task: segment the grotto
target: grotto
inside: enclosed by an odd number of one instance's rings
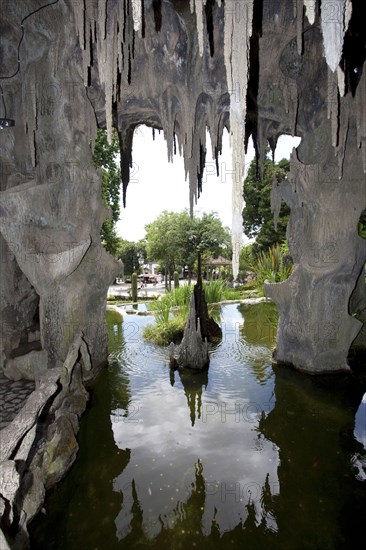
[[[322,375],[351,373],[349,356],[366,357],[366,241],[357,234],[357,224],[366,206],[366,29],[362,0],[54,0],[1,0],[0,140],[1,356],[0,372],[6,379],[34,381],[36,390],[25,399],[15,419],[0,431],[0,483],[1,547],[27,547],[27,525],[42,508],[46,492],[60,481],[76,458],[79,418],[88,404],[87,386],[107,364],[108,348],[105,321],[106,294],[120,266],[103,248],[99,230],[108,213],[101,197],[101,176],[93,164],[92,152],[98,128],[118,130],[124,203],[128,202],[128,186],[133,157],[133,134],[139,124],[163,131],[170,163],[176,153],[183,156],[191,212],[202,190],[206,157],[211,155],[219,167],[223,132],[229,131],[233,154],[232,209],[233,274],[237,277],[242,227],[242,192],[246,146],[252,137],[260,169],[268,143],[273,151],[281,134],[301,137],[300,146],[292,151],[290,176],[286,182],[272,184],[271,201],[275,219],[283,200],[291,209],[286,239],[296,268],[286,282],[266,285],[267,296],[278,306],[279,318],[274,361],[305,373]],[[206,149],[206,130],[210,135],[212,151]]]

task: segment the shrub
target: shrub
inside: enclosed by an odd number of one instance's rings
[[[182,340],[186,319],[181,316],[178,316],[171,319],[166,323],[161,323],[151,324],[146,326],[143,331],[143,338],[148,341],[152,342],[158,345],[165,346],[169,345],[171,342],[178,343]]]
[[[281,282],[287,279],[291,274],[293,269],[293,265],[285,265],[283,261],[283,256],[279,245],[275,245],[266,252],[263,252],[258,255],[256,262],[252,265],[252,270],[255,274],[255,280],[254,282],[257,287],[259,294],[264,295],[264,281],[266,280],[272,283]]]
[[[227,290],[226,283],[222,280],[213,280],[203,284],[206,301],[208,304],[212,303],[216,303],[224,299],[225,299],[225,291]]]

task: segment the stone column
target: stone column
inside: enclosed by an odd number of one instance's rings
[[[294,271],[287,281],[279,284],[266,284],[267,295],[278,305],[280,315],[275,356],[276,361],[293,364],[296,368],[313,373],[323,373],[349,370],[347,359],[350,346],[362,329],[362,322],[352,315],[350,309],[350,299],[363,270],[366,257],[366,241],[357,234],[357,225],[361,213],[366,205],[366,191],[361,152],[357,147],[355,124],[350,124],[344,151],[339,151],[336,159],[334,147],[328,145],[322,159],[318,164],[305,164],[300,161],[296,151],[292,153],[290,179],[278,189],[283,199],[292,208],[287,233],[288,245],[294,261]],[[340,153],[344,152],[343,175],[340,171]],[[324,126],[329,138],[325,143],[330,143],[330,128]],[[307,148],[306,138],[311,140],[310,136],[304,138],[303,151]]]

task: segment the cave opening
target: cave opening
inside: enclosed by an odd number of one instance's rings
[[[350,345],[362,353],[366,349],[364,264],[366,255],[363,218],[357,219],[365,205],[366,140],[365,28],[359,0],[299,0],[295,2],[198,0],[37,1],[10,2],[1,13],[2,100],[0,221],[2,237],[13,248],[16,264],[8,253],[2,263],[1,309],[12,329],[3,333],[3,349],[16,361],[18,348],[29,343],[39,324],[48,365],[35,395],[40,402],[6,430],[0,453],[9,484],[0,479],[0,510],[14,516],[14,531],[25,537],[29,521],[42,507],[45,489],[57,484],[79,452],[76,434],[88,397],[85,387],[105,365],[108,353],[104,300],[118,265],[102,246],[99,232],[106,214],[90,149],[98,128],[118,128],[124,196],[129,182],[141,192],[134,216],[149,217],[141,211],[143,160],[133,167],[132,142],[135,129],[143,123],[162,127],[170,159],[182,147],[189,188],[189,208],[194,211],[196,197],[211,188],[225,127],[231,131],[234,164],[239,165],[234,194],[233,243],[241,241],[244,153],[249,134],[253,135],[261,162],[268,141],[273,150],[278,134],[300,135],[303,139],[292,156],[289,177],[274,199],[275,208],[283,199],[291,210],[286,234],[296,267],[286,281],[266,281],[266,293],[279,310],[275,356],[264,335],[252,348],[246,339],[252,325],[273,334],[274,308],[266,303],[258,314],[230,303],[225,313],[226,345],[213,351],[214,381],[199,375],[195,383],[183,373],[169,373],[153,345],[140,346],[135,337],[145,321],[142,315],[125,324],[125,341],[97,384],[106,393],[92,396],[103,408],[91,408],[82,433],[79,468],[56,508],[68,522],[65,505],[75,498],[75,535],[82,545],[115,547],[121,540],[158,548],[171,545],[170,533],[176,528],[174,543],[191,545],[195,538],[205,547],[208,535],[219,548],[235,542],[266,546],[296,547],[300,539],[321,547],[357,546],[357,535],[364,536],[364,438],[351,436],[355,422],[364,418],[364,407],[358,409],[365,387],[348,362]],[[34,439],[45,401],[53,406],[45,440]],[[64,542],[69,533],[52,518],[43,547],[52,548],[54,533]],[[57,263],[52,250],[39,255],[46,237],[61,249]],[[90,512],[88,524],[75,487],[82,487]],[[95,492],[95,470],[105,483]],[[94,525],[100,526],[101,540],[92,540]],[[210,148],[215,152],[212,166],[205,151]],[[122,322],[115,331],[119,339],[123,331]],[[240,266],[236,256],[233,266],[237,274]],[[96,461],[91,476],[89,458]],[[153,158],[147,164],[150,168],[159,163]],[[131,521],[136,529],[129,540]],[[28,499],[19,496],[24,488]]]

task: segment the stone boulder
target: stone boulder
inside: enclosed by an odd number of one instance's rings
[[[48,354],[46,350],[36,351],[34,350],[26,354],[6,360],[4,371],[4,375],[11,380],[16,381],[22,379],[36,381],[38,380],[41,373],[47,370]]]

